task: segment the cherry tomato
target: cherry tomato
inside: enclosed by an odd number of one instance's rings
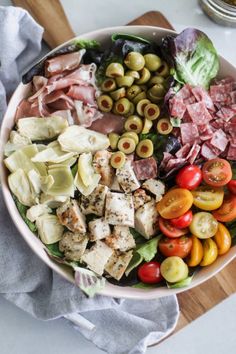
[[[179,237],[184,235],[188,233],[188,228],[182,229],[177,228],[171,224],[171,220],[167,220],[160,217],[159,218],[159,226],[162,233],[166,236],[172,238]]]
[[[160,240],[159,245],[160,252],[165,256],[167,257],[176,256],[181,258],[185,258],[189,253],[191,249],[192,245],[192,240],[190,237],[182,236],[179,238],[171,238],[165,237]]]
[[[152,261],[142,264],[138,269],[138,276],[139,278],[143,283],[152,284],[158,283],[163,279],[161,274],[160,271],[160,263],[156,262],[157,261]]]
[[[182,229],[186,228],[191,224],[193,215],[191,209],[181,216],[177,218],[172,219],[171,218],[170,223],[177,228]]]
[[[207,185],[203,186],[200,186],[193,191],[192,190],[193,199],[194,197],[193,203],[194,205],[203,210],[209,211],[217,209],[222,205],[223,201],[224,194],[224,190],[221,188],[215,188],[211,186],[205,186]]]
[[[223,203],[220,208],[212,212],[212,214],[218,221],[223,222],[228,222],[233,221],[236,217],[236,196],[232,194],[227,194],[229,195],[225,195],[223,202]]]
[[[227,185],[228,190],[235,195],[236,195],[236,180],[231,180]]]
[[[210,238],[203,240],[203,258],[200,264],[202,266],[207,266],[211,264],[216,260],[218,253],[218,251],[216,243]]]
[[[176,189],[169,190],[164,196],[161,200],[161,201],[157,203],[157,210],[162,217],[166,219],[171,219],[176,218],[183,215],[184,214],[190,209],[193,203],[193,197],[191,193],[187,189],[179,188],[174,188]]]
[[[218,227],[218,223],[211,213],[207,212],[199,212],[195,214],[194,214],[192,222],[189,227],[192,234],[201,239],[204,239],[209,238],[215,235],[217,231]]]
[[[215,158],[206,162],[203,166],[202,170],[203,176],[204,181],[209,185],[216,187],[220,187],[226,185],[232,178],[232,171],[231,166],[228,161],[219,158]]]
[[[231,246],[232,240],[229,230],[221,223],[218,223],[218,229],[213,239],[216,243],[218,250],[218,254],[221,255],[227,253]]]
[[[173,257],[169,257],[164,260],[161,264],[161,273],[164,279],[169,282],[172,283],[178,282],[187,278],[188,276],[188,266],[181,258],[174,256]]]
[[[184,167],[178,172],[178,173],[176,177],[176,182],[179,187],[189,189],[187,190],[192,190],[199,186],[202,180],[202,172],[200,168],[196,165],[188,165]]]
[[[193,267],[198,266],[201,261],[203,257],[203,247],[201,242],[200,239],[193,235],[192,237],[191,235],[192,242],[192,246],[191,251],[186,260],[186,263],[189,265],[187,266]]]

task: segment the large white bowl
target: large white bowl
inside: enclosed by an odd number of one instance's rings
[[[2,190],[6,205],[14,223],[25,240],[36,254],[50,267],[59,274],[71,282],[74,282],[73,274],[70,268],[55,262],[49,258],[45,251],[45,247],[40,241],[29,229],[21,217],[16,207],[7,184],[7,180],[8,172],[3,162],[3,145],[7,142],[10,132],[14,125],[14,117],[17,105],[29,92],[29,85],[20,84],[17,88],[10,101],[2,123],[0,138],[0,173],[2,184]],[[106,288],[99,293],[107,296],[140,299],[149,299],[161,297],[185,291],[200,284],[216,274],[232,260],[236,257],[236,247],[234,245],[226,255],[218,257],[216,261],[211,265],[202,269],[197,273],[189,287],[178,289],[169,289],[166,287],[159,287],[155,289],[146,290],[129,287],[120,287],[107,283]],[[159,41],[165,36],[169,34],[175,34],[175,32],[156,27],[146,26],[131,26],[125,27],[117,27],[107,28],[87,33],[76,38],[95,39],[102,43],[106,44],[110,37],[114,33],[127,33],[142,36],[152,40]],[[223,77],[228,75],[232,76],[236,79],[236,69],[231,64],[221,57],[220,60],[220,71],[219,76]]]

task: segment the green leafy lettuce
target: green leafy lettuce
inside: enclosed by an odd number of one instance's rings
[[[35,233],[37,231],[37,227],[36,227],[35,223],[31,222],[26,216],[26,213],[28,209],[28,207],[19,202],[19,200],[15,197],[13,195],[13,198],[15,202],[17,208],[22,218],[27,225],[31,231]]]

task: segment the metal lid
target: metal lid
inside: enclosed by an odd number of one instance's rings
[[[199,0],[200,5],[203,10],[211,19],[220,24],[226,26],[236,27],[236,6],[232,5],[221,0]]]

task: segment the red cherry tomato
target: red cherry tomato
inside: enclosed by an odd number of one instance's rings
[[[160,252],[165,256],[167,257],[176,256],[181,258],[185,258],[190,252],[192,247],[192,238],[185,236],[183,236],[179,238],[172,238],[165,237],[160,240],[159,245]]]
[[[184,167],[183,167],[178,173],[176,177],[176,182],[179,187],[184,188],[190,190],[192,190],[199,186],[202,180],[202,173],[200,168],[196,165],[188,165]]]
[[[215,158],[208,161],[204,164],[202,169],[203,177],[205,183],[214,187],[220,187],[226,185],[232,178],[232,171],[231,166],[228,161],[219,158]]]
[[[233,194],[236,195],[236,180],[231,180],[227,185],[228,190]]]
[[[170,222],[172,225],[179,229],[183,229],[188,227],[190,225],[192,221],[193,215],[191,210],[189,210],[183,215],[177,218],[171,219]]]
[[[155,261],[151,261],[143,264],[138,268],[138,276],[140,280],[144,283],[151,284],[159,283],[163,278],[160,272],[160,263],[159,263]]]
[[[173,220],[162,219],[164,218],[159,217],[159,225],[160,229],[165,236],[172,238],[174,238],[182,236],[188,233],[188,229],[183,229],[177,228],[171,224],[171,221]]]

